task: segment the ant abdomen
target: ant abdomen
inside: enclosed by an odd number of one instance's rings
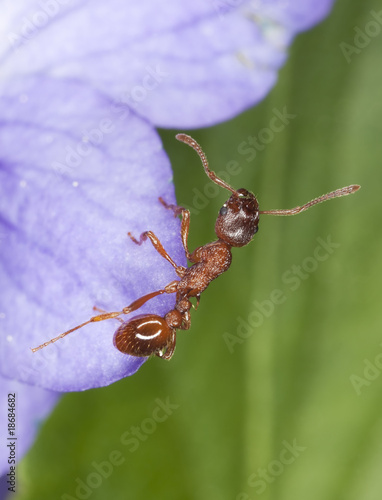
[[[121,352],[128,355],[146,357],[154,354],[169,360],[175,350],[175,329],[169,325],[165,318],[152,314],[143,314],[136,317],[124,323],[116,330],[113,340],[114,346]]]

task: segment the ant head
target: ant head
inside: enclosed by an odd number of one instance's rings
[[[197,152],[202,162],[205,171],[207,175],[213,182],[221,187],[230,191],[232,195],[229,199],[223,206],[220,211],[216,222],[215,229],[218,238],[235,247],[240,247],[249,243],[258,229],[259,214],[283,215],[283,216],[299,214],[314,205],[328,200],[334,198],[351,194],[357,191],[361,187],[358,185],[352,185],[341,188],[316,198],[305,204],[291,209],[282,209],[259,211],[258,203],[254,195],[245,189],[236,190],[210,170],[206,156],[199,144],[191,137],[185,134],[176,134],[178,140],[187,144]]]
[[[257,200],[253,194],[245,189],[236,190],[210,170],[206,156],[199,144],[191,137],[185,134],[179,134],[175,137],[180,141],[186,143],[196,151],[201,159],[205,171],[208,177],[216,184],[232,193],[229,199],[220,210],[215,227],[215,231],[219,239],[234,247],[241,247],[249,243],[258,230],[259,214],[259,209]]]
[[[234,247],[241,247],[249,243],[258,230],[259,216],[259,207],[256,197],[250,192],[245,189],[240,189],[235,192],[221,208],[215,226],[215,230],[217,237]]]

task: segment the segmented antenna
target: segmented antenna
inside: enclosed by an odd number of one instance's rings
[[[352,194],[360,189],[361,185],[349,185],[351,186],[344,187],[323,195],[310,201],[302,206],[298,206],[294,208],[290,209],[279,209],[263,211],[259,211],[260,214],[280,215],[284,216],[293,215],[300,213],[308,209],[312,206],[330,199],[344,196]]]
[[[177,134],[176,139],[190,146],[196,151],[200,158],[202,162],[205,171],[207,175],[213,182],[222,187],[228,190],[234,194],[238,195],[236,190],[234,189],[228,184],[217,176],[214,172],[210,170],[207,158],[200,145],[191,137],[185,134]]]

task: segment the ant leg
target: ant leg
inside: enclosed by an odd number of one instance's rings
[[[198,309],[200,301],[200,294],[196,296],[196,300],[195,311]]]
[[[172,204],[168,204],[162,197],[158,197],[159,201],[165,208],[173,211],[174,213],[174,217],[178,217],[176,216],[183,214],[181,213],[185,210],[183,207],[176,205]]]
[[[186,311],[183,316],[183,320],[182,324],[179,328],[183,330],[187,330],[190,329],[191,323],[191,316],[189,311]]]
[[[188,248],[188,238],[190,223],[190,211],[185,209],[182,207],[176,205],[168,204],[159,196],[159,201],[165,208],[173,210],[175,216],[181,215],[182,219],[181,224],[181,236],[182,242],[187,258],[191,263],[196,261],[192,259],[191,254]]]
[[[163,289],[147,294],[141,297],[133,302],[128,306],[122,309],[121,314],[128,314],[138,309],[149,300],[155,297],[164,293],[168,293],[169,294],[177,292],[177,288],[179,282],[175,280],[169,284]]]
[[[90,323],[95,322],[101,321],[109,319],[116,318],[122,314],[121,310],[120,312],[116,312],[106,313],[92,317],[87,321],[67,331],[48,341],[34,348],[31,348],[32,352],[34,353],[39,350],[46,346],[55,342],[63,338],[69,334],[85,326]]]
[[[190,223],[190,212],[187,210],[183,210],[182,213],[181,232],[181,236],[182,242],[187,258],[190,262],[195,262],[188,248],[188,239]]]
[[[97,322],[115,318],[117,319],[122,314],[128,314],[140,308],[144,303],[153,298],[164,293],[175,293],[177,290],[178,281],[174,281],[169,284],[163,289],[145,295],[133,302],[128,306],[117,312],[106,312],[102,314],[92,317],[87,321],[79,325],[36,347],[31,349],[33,353],[63,338],[69,334],[93,322]],[[94,309],[99,310],[98,307]]]
[[[161,351],[157,352],[156,355],[161,358],[166,360],[170,360],[174,353],[176,344],[176,332],[173,332],[170,340],[165,351],[166,352]]]
[[[103,313],[106,313],[107,315],[107,311],[104,310],[96,306],[93,306],[93,310],[96,311]],[[123,324],[124,322],[121,318],[117,317],[114,319],[116,319],[121,323]]]
[[[132,240],[136,244],[140,245],[149,238],[151,242],[154,247],[160,255],[168,261],[174,268],[176,273],[179,277],[183,277],[185,273],[186,269],[185,267],[177,265],[165,250],[157,236],[151,231],[146,231],[140,235],[140,239],[138,240],[128,231],[128,235]]]

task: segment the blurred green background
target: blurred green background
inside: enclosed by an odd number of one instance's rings
[[[42,429],[37,442],[19,466],[18,500],[59,498],[224,500],[271,499],[325,500],[380,499],[382,488],[382,361],[381,278],[382,26],[356,52],[344,57],[342,42],[354,46],[355,26],[363,31],[373,18],[371,11],[382,11],[382,3],[339,0],[327,21],[296,39],[276,87],[262,103],[233,120],[210,129],[189,132],[202,144],[216,173],[227,170],[227,164],[241,166],[241,171],[230,177],[233,187],[254,190],[262,209],[291,208],[321,194],[352,183],[360,183],[363,189],[353,196],[328,202],[294,218],[262,216],[258,233],[248,247],[234,250],[232,269],[209,286],[192,318],[192,330],[179,333],[176,354],[169,364],[157,358],[148,361],[137,374],[106,388],[65,395]],[[202,194],[208,183],[195,152],[174,140],[175,131],[160,131],[171,160],[179,203],[192,208],[197,188]],[[228,193],[206,196],[204,208],[191,213],[190,249],[214,239],[214,220]],[[271,138],[263,129],[269,127],[276,110],[285,109],[295,117]],[[249,137],[257,137],[261,146],[253,159],[239,152]],[[242,332],[239,325],[256,317],[260,304],[267,309],[255,328]],[[273,290],[281,290],[283,302],[269,307]],[[319,247],[318,238],[337,244],[330,252]],[[240,340],[229,351],[225,338],[227,333]],[[157,399],[174,405],[164,410]],[[92,488],[76,487],[88,481]],[[133,442],[131,431],[140,433]]]

